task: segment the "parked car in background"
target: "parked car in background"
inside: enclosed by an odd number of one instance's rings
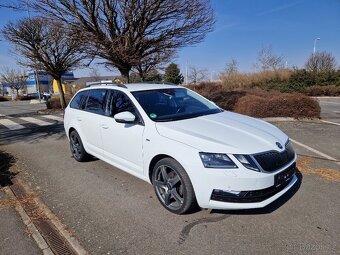
[[[42,98],[45,100],[47,100],[51,98],[51,93],[49,92],[45,92],[42,94]]]
[[[274,126],[261,120],[222,110],[209,100],[190,90],[180,86],[157,84],[108,84],[93,85],[77,92],[65,110],[64,125],[74,159],[78,161],[86,161],[90,154],[116,167],[152,184],[160,203],[168,210],[177,214],[188,212],[198,204],[202,208],[225,209],[246,209],[263,207],[273,202],[290,189],[297,180],[296,173],[296,155],[287,135]]]

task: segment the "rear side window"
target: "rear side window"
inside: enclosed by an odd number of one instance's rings
[[[80,109],[84,109],[88,93],[88,90],[80,92],[79,92],[72,101],[70,105],[71,108]]]
[[[104,115],[106,111],[106,100],[107,90],[98,89],[96,90],[90,90],[85,110],[91,112]]]

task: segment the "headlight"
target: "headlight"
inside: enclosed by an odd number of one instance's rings
[[[237,168],[236,164],[225,154],[215,153],[206,153],[200,152],[199,154],[203,164],[205,168]]]
[[[234,154],[234,157],[238,159],[240,163],[241,163],[247,168],[251,170],[258,171],[260,172],[260,170],[252,158],[252,157],[248,155]]]

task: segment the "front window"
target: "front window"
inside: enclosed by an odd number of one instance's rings
[[[171,121],[192,118],[205,115],[217,113],[221,112],[222,110],[212,103],[203,97],[202,97],[191,91],[184,88],[174,88],[172,89],[161,89],[141,91],[132,92],[133,95],[137,100],[144,110],[149,117],[151,119],[155,121]]]

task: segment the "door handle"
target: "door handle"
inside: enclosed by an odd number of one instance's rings
[[[77,117],[78,122],[79,121],[81,121],[83,120],[79,117]]]
[[[109,127],[109,126],[105,124],[101,124],[101,127],[104,129],[108,129]]]

